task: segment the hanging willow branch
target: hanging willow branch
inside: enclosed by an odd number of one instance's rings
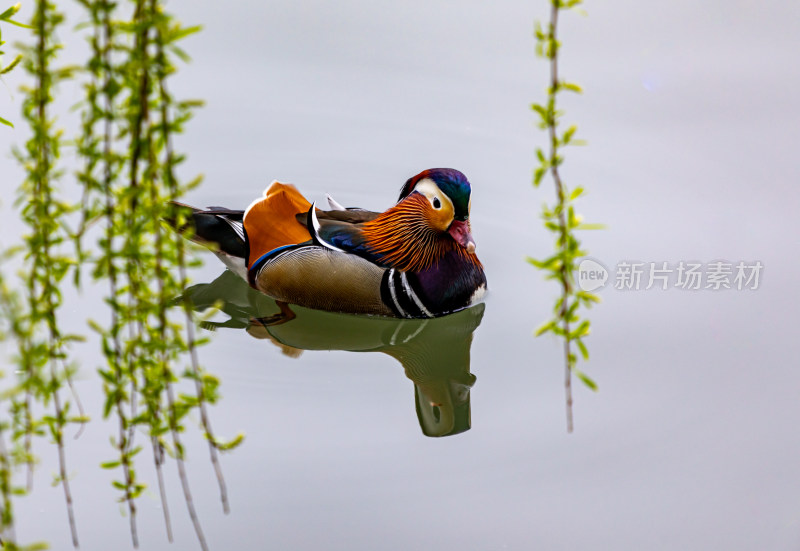
[[[63,387],[69,384],[74,367],[67,363],[67,345],[80,337],[63,332],[58,321],[62,297],[59,285],[74,261],[62,251],[68,233],[63,223],[72,207],[58,197],[56,183],[62,173],[57,167],[62,132],[55,127],[55,120],[51,112],[54,90],[58,82],[71,77],[72,68],[54,68],[53,63],[60,47],[54,40],[57,28],[64,20],[52,2],[38,0],[32,22],[35,44],[24,51],[24,67],[34,80],[34,85],[24,89],[23,115],[33,132],[24,150],[14,152],[27,173],[18,195],[22,218],[29,229],[25,238],[26,260],[24,270],[26,309],[18,336],[20,375],[20,385],[24,390],[24,398],[14,404],[15,418],[21,423],[16,426],[14,436],[24,434],[24,449],[29,466],[28,485],[30,489],[33,458],[30,441],[34,435],[48,433],[56,445],[59,463],[58,481],[63,488],[73,543],[77,548],[78,540],[64,446],[64,429],[69,423],[86,421],[83,413],[72,418],[70,410],[74,403],[78,408],[80,403],[62,396]],[[48,411],[37,420],[33,411],[34,402],[48,406]]]
[[[109,0],[80,0],[88,14],[93,31],[89,39],[93,55],[87,66],[90,75],[84,111],[84,126],[79,150],[86,163],[79,177],[85,188],[79,246],[96,220],[104,226],[93,276],[107,281],[111,316],[110,325],[92,324],[102,337],[106,366],[101,369],[107,398],[104,415],[115,415],[119,422],[115,446],[118,456],[102,466],[121,470],[122,478],[114,482],[128,508],[133,546],[138,546],[135,502],[146,486],[136,477],[135,456],[142,448],[133,443],[137,426],[147,432],[154,459],[168,540],[173,539],[163,471],[166,455],[174,456],[189,513],[202,549],[207,546],[194,505],[184,464],[184,447],[181,440],[188,414],[197,409],[210,448],[212,464],[218,480],[224,512],[229,510],[226,488],[217,452],[238,445],[241,436],[228,443],[215,439],[206,406],[217,401],[219,381],[200,367],[196,348],[206,341],[196,338],[191,306],[175,300],[188,284],[188,267],[194,263],[181,236],[166,229],[161,220],[179,217],[171,204],[199,182],[200,178],[182,184],[175,175],[175,168],[184,158],[173,151],[172,136],[182,131],[198,101],[176,102],[168,92],[167,81],[176,70],[170,53],[186,59],[176,42],[200,29],[182,26],[166,12],[159,0],[132,0],[133,14],[131,21],[115,20],[117,5]],[[184,381],[195,387],[194,395],[178,392]]]
[[[33,443],[36,436],[48,436],[55,442],[59,461],[57,481],[63,488],[74,547],[79,545],[67,467],[64,434],[69,424],[86,422],[78,397],[72,392],[71,377],[76,368],[67,361],[68,345],[79,338],[63,330],[61,289],[70,270],[76,287],[81,285],[82,266],[92,266],[93,285],[103,287],[110,314],[105,322],[89,322],[100,337],[105,363],[99,370],[106,398],[103,415],[117,420],[113,459],[100,464],[121,474],[113,483],[127,509],[133,546],[138,547],[137,502],[147,485],[137,477],[136,458],[143,447],[135,442],[138,433],[145,433],[153,454],[168,539],[173,540],[163,472],[167,457],[174,457],[189,513],[202,549],[207,547],[189,488],[182,437],[191,413],[198,413],[219,485],[223,511],[230,510],[219,454],[241,443],[241,434],[229,442],[219,440],[212,431],[208,406],[219,400],[219,381],[201,367],[196,349],[206,341],[197,337],[191,305],[183,299],[190,267],[198,265],[182,236],[165,228],[162,219],[185,223],[172,204],[200,181],[180,182],[175,169],[185,158],[174,150],[173,141],[200,102],[176,100],[168,91],[168,79],[176,72],[174,58],[189,59],[176,43],[200,28],[181,26],[164,8],[164,0],[78,0],[88,20],[77,28],[86,31],[91,53],[82,73],[85,96],[81,113],[81,133],[74,141],[81,169],[75,174],[83,192],[78,206],[61,198],[59,187],[62,133],[55,125],[54,89],[59,82],[75,77],[75,68],[54,66],[59,46],[55,40],[63,20],[53,1],[37,0],[30,28],[34,39],[11,64],[0,68],[3,75],[21,60],[33,83],[24,89],[23,116],[32,133],[23,150],[14,150],[27,175],[17,194],[22,220],[28,229],[23,245],[22,290],[14,292],[0,271],[0,338],[16,341],[16,385],[0,394],[10,418],[0,418],[0,548],[21,550],[14,535],[13,496],[32,488],[34,460]],[[14,486],[15,472],[27,468],[27,488]],[[0,22],[24,26],[11,19],[19,5],[0,13]],[[74,210],[80,210],[78,231],[70,232],[65,222],[75,218]]]
[[[157,18],[155,40],[156,46],[155,69],[161,120],[160,131],[160,138],[163,144],[165,155],[161,176],[170,197],[180,197],[183,192],[174,173],[174,169],[178,162],[172,146],[172,135],[181,132],[183,123],[188,119],[188,110],[195,102],[185,102],[177,106],[167,89],[167,80],[171,67],[165,48],[184,36],[199,29],[199,27],[184,29],[177,27],[170,28],[170,18],[164,16],[164,12],[158,11],[157,0],[150,0],[151,9]],[[206,405],[219,399],[217,390],[219,382],[216,378],[203,372],[199,364],[196,346],[197,340],[193,319],[193,307],[186,293],[182,293],[180,304],[185,318],[186,344],[191,370],[189,375],[195,382],[196,404],[200,413],[201,421],[209,447],[210,458],[218,481],[223,510],[226,514],[230,511],[225,482],[218,456],[218,450],[238,445],[242,438],[240,437],[229,443],[220,442],[214,435]],[[185,240],[172,231],[169,235],[175,248],[175,261],[178,271],[177,289],[186,289],[190,283],[187,271],[188,260]],[[167,208],[164,218],[170,220],[178,220],[182,226],[185,221],[179,220],[181,216],[174,200],[162,204]],[[173,119],[170,115],[170,109],[177,109],[177,117]]]
[[[136,380],[132,375],[130,358],[126,360],[122,342],[125,325],[120,315],[122,309],[120,271],[117,264],[123,260],[115,247],[118,226],[114,223],[115,207],[114,183],[121,171],[125,160],[113,150],[114,101],[118,91],[112,77],[112,51],[116,27],[111,22],[111,14],[114,6],[110,1],[82,2],[90,17],[92,33],[88,39],[91,47],[92,56],[86,68],[90,78],[85,85],[86,105],[83,111],[82,133],[77,141],[79,154],[86,164],[77,176],[83,187],[83,196],[81,204],[82,220],[74,242],[81,262],[91,259],[82,248],[88,222],[102,218],[105,226],[102,236],[98,240],[100,255],[93,274],[95,279],[106,279],[108,286],[107,303],[110,308],[109,325],[92,324],[102,338],[102,348],[107,361],[107,368],[99,371],[102,376],[106,398],[103,417],[108,417],[113,410],[118,422],[118,433],[113,442],[118,451],[118,460],[102,463],[103,468],[122,467],[122,480],[113,483],[124,495],[119,499],[127,504],[131,535],[134,547],[138,547],[137,512],[135,500],[147,486],[137,480],[133,457],[141,450],[134,446],[134,428]],[[75,274],[77,284],[81,271],[76,268]]]
[[[539,127],[547,132],[549,147],[547,152],[540,148],[536,150],[539,166],[535,169],[533,183],[537,188],[548,172],[554,183],[557,200],[553,206],[544,205],[542,215],[545,227],[555,235],[555,253],[546,259],[540,260],[529,258],[530,263],[547,273],[547,279],[555,280],[560,284],[561,292],[555,304],[553,317],[535,331],[537,336],[550,332],[563,339],[564,346],[567,429],[569,433],[573,431],[571,378],[573,373],[594,391],[598,387],[591,378],[576,367],[577,357],[573,345],[577,347],[585,361],[589,358],[588,350],[582,339],[588,335],[590,330],[590,320],[581,318],[579,307],[589,307],[600,300],[596,295],[576,288],[577,261],[586,254],[574,232],[583,229],[600,229],[600,225],[582,223],[581,217],[575,213],[573,202],[583,194],[584,189],[580,186],[570,191],[562,179],[559,170],[564,160],[562,148],[569,145],[582,145],[582,141],[574,138],[578,126],[572,125],[563,132],[559,133],[559,121],[563,113],[557,107],[557,97],[563,92],[582,93],[579,85],[560,79],[558,69],[558,56],[561,45],[557,38],[558,18],[561,10],[577,8],[583,0],[551,0],[551,16],[545,31],[537,21],[535,32],[537,56],[549,59],[550,78],[546,104],[533,103],[531,109],[540,116]]]

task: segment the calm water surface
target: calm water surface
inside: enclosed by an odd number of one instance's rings
[[[797,549],[800,545],[800,497],[798,417],[797,275],[798,143],[800,124],[797,105],[800,4],[789,2],[588,2],[589,17],[564,17],[564,71],[587,92],[566,102],[567,120],[577,122],[590,147],[569,150],[564,177],[591,191],[580,207],[587,220],[607,223],[609,229],[584,236],[593,257],[613,269],[618,262],[761,261],[764,266],[758,290],[601,290],[603,304],[592,312],[591,361],[583,367],[601,386],[598,394],[575,385],[575,433],[566,434],[560,343],[550,338],[532,339],[532,330],[548,315],[557,287],[541,279],[523,257],[546,255],[552,246],[537,217],[541,202],[553,196],[548,184],[536,191],[529,186],[536,144],[543,141],[526,106],[542,97],[547,68],[533,58],[532,20],[547,14],[546,2],[413,2],[289,2],[169,3],[186,23],[202,23],[206,30],[186,44],[194,59],[172,87],[178,95],[208,100],[178,145],[190,154],[183,175],[206,174],[205,182],[186,202],[244,208],[272,179],[293,182],[313,201],[330,192],[342,204],[382,210],[391,204],[405,179],[426,167],[449,166],[463,170],[473,183],[472,225],[491,289],[484,307],[431,323],[367,320],[302,311],[297,320],[270,330],[244,327],[252,311],[272,306],[231,283],[205,292],[229,294],[227,311],[202,354],[204,364],[222,379],[223,401],[213,409],[213,426],[220,435],[247,434],[243,446],[222,458],[233,510],[223,516],[204,441],[189,434],[189,471],[199,513],[212,549],[361,550],[386,549]],[[113,425],[95,421],[68,451],[83,550],[129,548],[128,526],[100,462],[112,458]],[[69,538],[60,489],[47,486],[55,465],[55,451],[42,446],[37,492],[20,505],[18,531],[22,540],[47,538],[55,549],[68,549]],[[196,549],[175,471],[167,473],[176,542],[166,543],[156,486],[139,501],[142,549]],[[94,418],[100,419],[99,356],[87,345],[78,389]],[[222,268],[210,253],[194,277],[198,285],[226,280]],[[92,292],[69,300],[76,324],[88,311],[103,315]],[[20,177],[13,161],[4,159],[2,189],[8,195]],[[140,475],[154,483],[152,469],[144,460]],[[2,131],[3,152],[14,135]]]

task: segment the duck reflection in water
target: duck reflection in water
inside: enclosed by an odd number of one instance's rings
[[[469,430],[471,426],[470,391],[477,378],[470,372],[470,350],[473,333],[481,322],[484,310],[483,303],[450,315],[432,319],[400,319],[339,314],[291,306],[294,317],[284,323],[274,324],[279,307],[275,300],[251,288],[238,276],[227,270],[212,283],[195,285],[186,291],[196,310],[201,311],[216,305],[230,318],[223,322],[209,321],[202,325],[209,330],[222,327],[246,329],[253,337],[270,340],[289,356],[299,357],[303,350],[343,350],[355,352],[382,352],[401,362],[407,376],[414,384],[416,413],[423,433],[430,437],[448,436]]]

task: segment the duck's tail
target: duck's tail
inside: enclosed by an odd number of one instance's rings
[[[204,210],[176,202],[172,204],[178,209],[183,209],[183,217],[177,216],[166,221],[176,230],[187,234],[189,238],[212,249],[224,264],[235,273],[248,280],[248,268],[262,256],[278,248],[305,242],[311,239],[309,231],[295,219],[298,214],[307,212],[311,205],[293,185],[273,182],[259,199],[255,200],[245,211],[228,209],[223,207],[210,207]]]
[[[176,230],[187,233],[189,238],[193,241],[211,248],[225,265],[235,273],[247,279],[246,261],[249,251],[249,244],[243,223],[244,210],[233,210],[222,207],[210,207],[204,210],[180,203],[172,202],[178,209],[185,209],[184,222],[180,227],[176,219],[168,219],[167,222]]]

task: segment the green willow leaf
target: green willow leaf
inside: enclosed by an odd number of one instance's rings
[[[566,82],[562,82],[561,85],[563,89],[580,94],[584,93],[583,92],[582,88],[578,85],[574,83]]]
[[[603,230],[608,228],[605,224],[591,223],[581,223],[577,225],[576,224],[575,229],[580,230]]]
[[[581,339],[575,339],[576,344],[578,347],[584,360],[588,360],[589,358],[589,353],[587,348]]]
[[[542,335],[547,332],[552,330],[556,323],[555,321],[551,321],[542,325],[534,331],[534,336],[538,337]]]
[[[579,370],[575,369],[573,371],[580,380],[589,388],[595,392],[599,390],[596,382],[583,372]]]

